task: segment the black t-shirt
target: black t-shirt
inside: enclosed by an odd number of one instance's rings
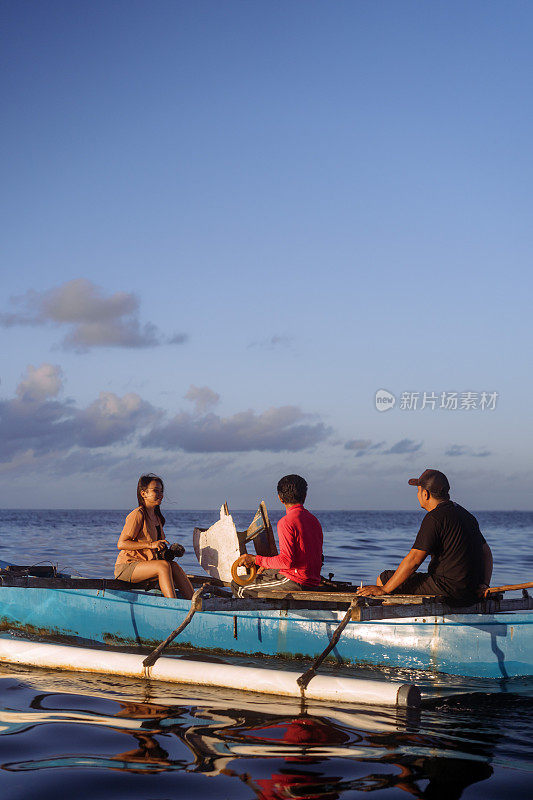
[[[437,585],[442,589],[444,594],[456,600],[472,600],[475,596],[477,588],[482,581],[484,573],[483,564],[483,545],[485,541],[476,518],[460,505],[448,500],[441,503],[424,517],[413,548],[425,551],[432,556],[428,571]]]

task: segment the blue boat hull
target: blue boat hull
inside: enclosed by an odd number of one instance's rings
[[[454,675],[493,678],[533,675],[533,611],[521,611],[509,613],[456,615],[350,622],[332,653],[334,657],[348,663],[428,670]],[[154,645],[166,637],[183,619],[190,607],[189,601],[168,599],[155,594],[115,590],[65,589],[2,587],[0,591],[0,628],[17,629],[27,634],[74,638],[96,643],[112,645]],[[218,651],[285,657],[314,657],[323,650],[343,615],[342,611],[310,609],[275,610],[264,608],[241,610],[220,607],[221,603],[213,599],[204,601],[204,610],[194,616],[190,624],[179,637],[179,644],[214,652]]]

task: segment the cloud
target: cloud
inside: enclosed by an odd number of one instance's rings
[[[367,450],[371,445],[373,441],[369,440],[357,439],[359,440],[350,440],[344,445],[345,449],[350,450],[354,450],[358,451]]]
[[[32,365],[28,365],[26,375],[19,384],[16,391],[21,400],[43,400],[49,397],[54,397],[58,395],[62,387],[62,372],[59,366],[43,363],[40,367],[36,368]]]
[[[30,290],[20,297],[12,298],[12,302],[19,310],[15,312],[0,314],[0,325],[4,327],[21,326],[41,326],[49,324],[69,329],[62,341],[63,348],[83,352],[92,348],[107,347],[140,348],[153,347],[165,343],[180,344],[187,340],[186,334],[177,334],[165,340],[155,325],[148,323],[141,325],[139,318],[139,300],[134,293],[118,292],[106,297],[102,289],[86,279],[79,278],[47,291],[40,292]]]
[[[445,451],[445,455],[455,457],[463,456],[482,457],[486,457],[492,454],[491,452],[485,449],[478,450],[477,452],[471,448],[467,446],[463,445],[459,445],[453,444]]]
[[[391,454],[405,454],[417,452],[422,446],[423,442],[416,443],[414,440],[408,439],[407,438],[399,441],[395,444],[388,450],[384,451],[384,454],[388,455]]]
[[[366,439],[356,439],[345,442],[344,449],[351,451],[355,451],[355,456],[358,458],[368,455],[375,454],[375,452],[383,447],[385,443],[384,441],[374,443],[370,440]]]
[[[160,412],[133,392],[122,397],[110,392],[101,392],[97,400],[84,409],[79,409],[70,401],[56,399],[61,389],[61,369],[46,363],[37,368],[30,366],[17,388],[15,398],[0,401],[0,461],[4,462],[29,451],[38,457],[50,453],[61,453],[76,448],[91,449],[127,441],[136,433],[153,424],[160,416]]]
[[[156,446],[166,449],[179,448],[188,452],[242,452],[255,450],[275,452],[303,450],[319,443],[330,435],[331,430],[320,422],[312,424],[303,422],[310,417],[295,406],[285,406],[271,409],[259,414],[251,410],[238,413],[225,419],[211,412],[199,417],[182,411],[167,423],[156,427],[144,437],[143,444]]]
[[[176,344],[178,345],[187,342],[189,338],[187,334],[183,333],[176,333],[167,339],[166,343],[172,345]]]
[[[268,349],[287,348],[291,346],[294,338],[286,335],[274,335],[262,340],[258,340],[251,342],[248,346],[248,348],[256,348]]]
[[[445,455],[450,456],[459,456],[466,455],[468,450],[465,446],[456,445],[452,445],[445,451]]]
[[[73,425],[75,410],[64,403],[48,400],[15,399],[0,402],[0,460],[5,461],[20,453],[31,450],[36,454],[42,454],[57,450],[63,450],[71,447],[75,442],[75,433]]]
[[[216,405],[220,399],[220,395],[208,387],[207,386],[199,387],[191,384],[187,392],[184,397],[194,403],[196,413],[201,414],[205,412],[210,408]]]
[[[101,392],[98,399],[84,410],[79,412],[76,419],[77,425],[77,442],[80,446],[89,448],[104,447],[117,442],[123,442],[139,429],[153,422],[160,415],[148,402],[144,401],[136,393],[128,393],[122,397],[110,392]]]

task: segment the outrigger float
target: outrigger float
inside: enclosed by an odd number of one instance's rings
[[[493,679],[533,675],[533,599],[524,587],[521,597],[505,599],[502,592],[466,608],[452,608],[437,597],[406,596],[356,597],[356,587],[327,579],[318,591],[280,591],[243,599],[233,597],[228,589],[233,563],[251,541],[264,554],[271,554],[275,545],[264,503],[246,532],[238,533],[226,505],[221,508],[220,520],[207,530],[195,529],[194,542],[197,558],[209,576],[189,576],[196,587],[203,587],[202,606],[176,640],[182,652],[205,656],[228,655],[287,658],[293,660],[292,670],[269,670],[201,662],[165,657],[147,671],[138,655],[122,652],[126,648],[154,648],[190,612],[190,601],[168,598],[148,585],[131,585],[116,580],[75,577],[59,573],[52,567],[15,566],[0,562],[0,661],[48,667],[83,669],[205,685],[216,685],[297,696],[303,692],[294,669],[294,659],[303,664],[321,654],[343,619],[345,625],[328,658],[344,665],[370,665],[428,671],[432,673]],[[328,676],[315,676],[305,689],[306,697],[318,699],[409,704],[416,702],[416,692],[408,685]]]

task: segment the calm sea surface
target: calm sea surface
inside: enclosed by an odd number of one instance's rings
[[[349,799],[371,791],[376,798],[413,797],[434,798],[531,798],[533,794],[533,683],[518,679],[496,684],[454,682],[469,695],[441,697],[427,685],[428,698],[420,712],[409,714],[386,708],[336,707],[312,703],[302,710],[297,702],[220,690],[172,687],[129,680],[9,667],[0,668],[0,800],[55,797],[166,800],[177,797],[286,799],[295,798]],[[87,576],[112,576],[117,540],[127,511],[31,511],[0,511],[0,559],[22,564],[53,563],[62,571]],[[354,581],[372,582],[382,569],[395,567],[413,542],[423,514],[416,512],[339,512],[317,512],[325,530],[325,574]],[[533,579],[533,512],[480,512],[476,514],[495,557],[493,584],[514,583]],[[218,518],[218,511],[165,511],[167,539],[182,542],[188,550],[181,563],[187,571],[199,572],[192,548],[193,526],[207,527]],[[254,513],[233,513],[238,529],[246,529]]]

